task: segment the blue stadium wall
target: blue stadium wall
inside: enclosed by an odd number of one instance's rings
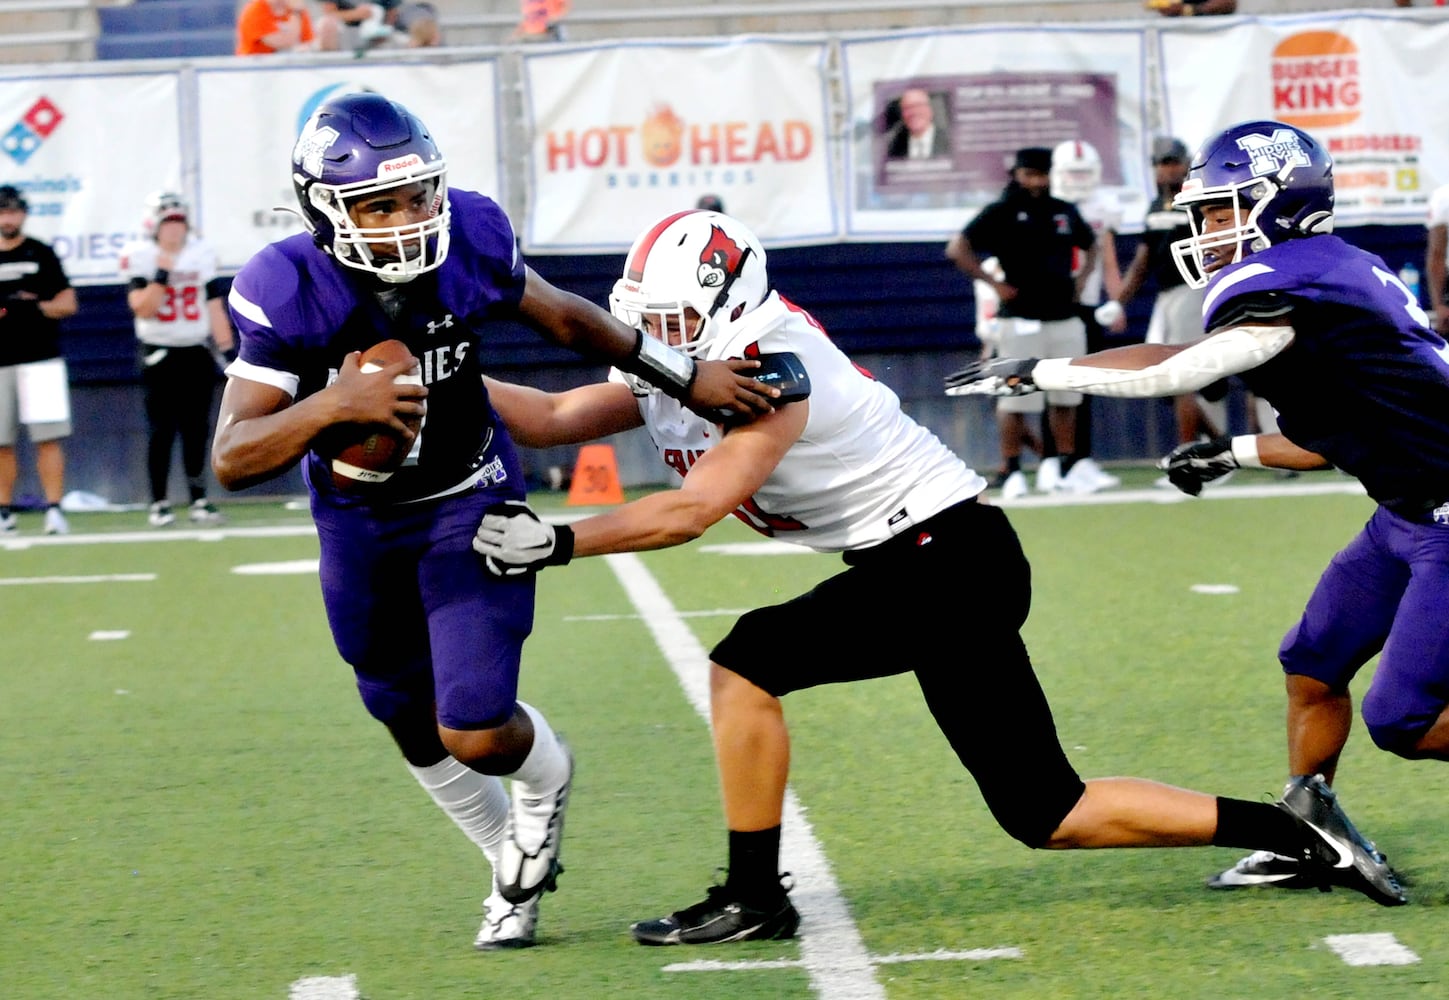
[[[948,399],[940,393],[941,377],[975,356],[974,309],[969,285],[943,256],[941,243],[844,244],[771,250],[770,267],[775,286],[819,318],[837,344],[901,396],[908,411],[977,468],[994,469],[998,456],[991,402],[983,399]],[[92,492],[120,504],[148,500],[145,473],[145,431],[139,387],[139,369],[123,286],[79,288],[80,312],[64,325],[64,345],[74,386],[75,432],[67,447],[67,488]],[[525,328],[503,323],[484,348],[489,372],[548,388],[567,387],[601,375],[604,370],[546,342]],[[1092,400],[1095,452],[1101,461],[1140,459],[1160,454],[1174,443],[1173,419],[1167,401],[1122,401]],[[539,256],[528,262],[547,279],[602,305],[622,265],[621,255]],[[1425,234],[1422,226],[1379,226],[1344,230],[1345,238],[1382,256],[1395,271],[1408,262],[1422,269]],[[663,473],[641,434],[615,439],[625,484],[661,482]],[[530,478],[541,480],[550,466],[571,470],[573,448],[525,453]],[[1153,296],[1149,287],[1129,307],[1129,330],[1120,343],[1142,339]],[[295,471],[249,491],[253,495],[295,494],[304,489]],[[24,455],[18,499],[33,499],[37,489],[28,455]],[[1119,240],[1119,259],[1129,261],[1138,243],[1133,237]],[[173,497],[183,498],[178,457]],[[1231,410],[1235,423],[1242,419],[1240,403]]]

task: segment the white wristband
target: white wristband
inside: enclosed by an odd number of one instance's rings
[[[1240,467],[1249,468],[1263,468],[1263,463],[1259,454],[1257,442],[1257,435],[1237,435],[1231,439],[1231,451],[1234,458]]]

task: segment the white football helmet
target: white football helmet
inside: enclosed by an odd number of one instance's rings
[[[1097,190],[1101,182],[1102,165],[1099,153],[1090,143],[1082,140],[1071,140],[1058,144],[1053,150],[1050,177],[1051,193],[1054,197],[1071,202],[1079,202],[1090,198]]]
[[[174,192],[167,191],[151,193],[146,200],[145,213],[142,220],[143,231],[154,240],[162,222],[178,220],[190,225],[189,208],[182,196]]]
[[[616,282],[609,300],[612,313],[625,324],[644,329],[690,356],[701,354],[728,333],[730,325],[760,305],[769,293],[765,253],[756,236],[738,220],[718,212],[689,209],[664,217],[638,236],[627,256],[623,276]],[[699,318],[692,328],[686,324],[686,308]],[[668,335],[676,330],[677,344]]]

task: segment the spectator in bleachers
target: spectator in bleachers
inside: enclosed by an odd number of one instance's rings
[[[564,39],[562,22],[569,9],[569,0],[520,0],[521,21],[516,31],[516,36],[526,41],[539,41],[543,40],[560,41]]]
[[[433,47],[442,45],[441,30],[437,11],[433,4],[425,2],[406,2],[402,0],[378,0],[378,5],[385,10],[385,21],[392,30],[394,43],[410,47]]]
[[[236,55],[268,54],[291,51],[301,51],[311,48],[314,38],[312,23],[303,0],[250,0],[238,13]]]
[[[59,506],[63,493],[64,465],[63,441],[72,431],[67,369],[60,348],[58,320],[74,315],[78,307],[75,293],[52,247],[23,233],[29,206],[16,186],[0,185],[0,534],[17,530],[17,518],[12,508],[18,472],[15,446],[22,423],[35,447],[37,469],[47,506],[44,521],[45,534],[63,534],[70,530]]]
[[[362,0],[322,0],[318,5],[319,14],[316,26],[317,49],[324,51],[352,50],[360,53],[387,40],[392,35],[392,28],[385,23],[385,11],[382,5]]]
[[[724,213],[724,205],[719,195],[708,193],[698,197],[695,207],[701,210]]]

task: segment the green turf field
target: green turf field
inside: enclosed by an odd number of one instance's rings
[[[1391,998],[1449,996],[1449,852],[1443,768],[1384,755],[1357,728],[1337,781],[1345,807],[1406,877],[1412,905],[1390,911],[1347,892],[1208,892],[1202,879],[1242,853],[1221,849],[1057,853],[1028,851],[999,831],[931,721],[909,676],[793,695],[785,702],[794,737],[793,790],[812,832],[811,854],[788,856],[805,922],[802,940],[702,949],[641,949],[627,937],[628,922],[697,901],[725,854],[708,734],[669,662],[721,636],[738,610],[792,595],[839,568],[833,556],[740,554],[729,546],[758,539],[731,520],[687,548],[550,569],[540,577],[539,617],[526,657],[523,691],[573,743],[579,762],[559,893],[544,900],[538,948],[504,955],[473,952],[485,875],[482,860],[412,781],[383,730],[366,716],[324,627],[305,513],[254,503],[232,506],[229,530],[149,532],[138,514],[73,515],[74,536],[47,543],[34,516],[0,546],[0,999],[15,1000],[222,998],[743,998]],[[1328,557],[1359,528],[1372,506],[1360,495],[1232,499],[1235,482],[1207,501],[1016,507],[1011,515],[1034,563],[1035,605],[1026,635],[1066,746],[1084,777],[1130,773],[1247,798],[1276,798],[1284,778],[1283,694],[1274,652]],[[991,567],[964,565],[943,585],[960,591],[959,659],[964,691],[984,664],[972,659],[973,591],[991,584]],[[1390,934],[1417,963],[1351,966],[1325,941],[1334,935]],[[660,589],[674,613],[647,604],[663,649],[623,583]],[[894,622],[841,622],[843,628],[889,628]],[[1235,593],[1199,593],[1198,585],[1230,585]]]

